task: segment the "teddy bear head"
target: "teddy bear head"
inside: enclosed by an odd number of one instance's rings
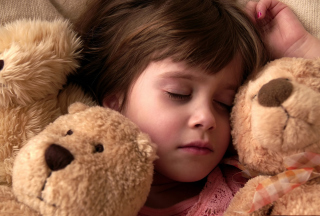
[[[24,203],[44,215],[69,215],[73,216],[90,215],[120,216],[136,215],[145,202],[150,189],[153,175],[153,162],[156,158],[156,148],[147,135],[141,132],[133,123],[116,111],[97,106],[88,107],[80,103],[74,103],[69,108],[69,114],[61,116],[55,121],[47,126],[42,132],[32,138],[28,142],[18,153],[13,170],[13,191],[19,201]]]
[[[50,96],[55,97],[67,81],[67,76],[75,71],[78,66],[77,58],[81,47],[81,42],[72,29],[70,24],[67,21],[57,20],[51,22],[39,20],[18,20],[0,27],[0,106],[25,105]]]
[[[235,105],[231,114],[232,134],[234,145],[238,153],[240,162],[249,169],[265,174],[272,175],[284,171],[284,158],[294,154],[305,152],[309,152],[320,154],[320,59],[283,58],[269,63],[253,78],[252,78],[240,88],[235,100]]]

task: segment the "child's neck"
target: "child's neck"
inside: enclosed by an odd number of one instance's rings
[[[160,174],[156,173],[154,175],[154,180],[147,200],[145,205],[148,207],[153,208],[161,209],[170,207],[176,204],[193,197],[199,195],[203,188],[206,182],[206,179],[201,180],[196,182],[179,182],[171,180]]]

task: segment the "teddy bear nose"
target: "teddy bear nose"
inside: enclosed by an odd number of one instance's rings
[[[271,81],[262,86],[258,93],[258,101],[262,106],[269,107],[277,107],[281,105],[291,94],[293,90],[293,86],[291,82],[287,79],[283,78],[280,78],[272,80]]]
[[[56,144],[52,144],[46,149],[45,154],[45,160],[48,166],[52,171],[56,171],[60,170],[64,168],[68,165],[74,160],[74,156],[70,153],[70,151],[65,148],[61,146]]]

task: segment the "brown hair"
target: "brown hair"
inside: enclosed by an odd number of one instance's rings
[[[217,72],[225,66],[240,52],[243,62],[242,66],[244,71],[244,78],[251,72],[256,70],[266,62],[266,52],[262,42],[259,37],[258,32],[243,11],[231,0],[95,0],[78,22],[76,26],[84,42],[83,59],[79,76],[83,86],[91,92],[101,105],[104,97],[123,92],[125,98],[133,81],[139,76],[150,62],[164,59],[170,57],[175,61],[186,61],[187,65],[200,67],[209,72]]]

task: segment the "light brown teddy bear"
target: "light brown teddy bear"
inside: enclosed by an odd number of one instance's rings
[[[145,202],[150,189],[153,175],[153,162],[156,158],[156,146],[150,141],[149,136],[142,132],[128,119],[116,111],[98,106],[89,107],[81,103],[75,103],[70,106],[68,114],[61,116],[28,142],[19,152],[14,163],[13,176],[13,194],[10,187],[6,186],[0,187],[0,212],[9,215],[20,215],[29,216],[33,215],[66,216],[135,216]]]
[[[0,128],[0,184],[6,184],[10,185],[11,181],[13,161],[16,153],[23,146],[27,140],[40,132],[47,125],[61,115],[67,113],[67,108],[72,102],[79,101],[91,105],[95,104],[92,99],[84,94],[79,87],[72,85],[65,86],[67,83],[67,77],[74,72],[78,66],[78,62],[79,52],[81,48],[81,42],[77,36],[73,31],[71,26],[67,21],[57,20],[52,22],[36,20],[19,20],[0,27]]]
[[[257,172],[261,174],[247,182],[245,186],[238,192],[224,215],[320,215],[320,132],[320,59],[313,60],[290,58],[283,58],[269,63],[257,76],[241,87],[236,97],[235,104],[231,117],[233,129],[232,133],[234,145],[238,153],[240,162],[247,170]]]

